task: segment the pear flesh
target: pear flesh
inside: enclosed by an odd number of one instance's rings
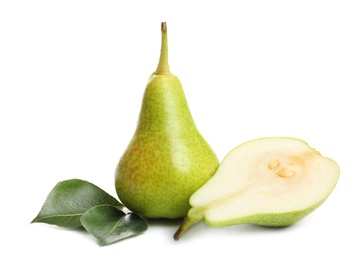
[[[148,218],[167,218],[171,219],[185,217],[190,208],[189,199],[191,195],[211,177],[219,166],[219,162],[215,154],[198,130],[191,115],[180,80],[175,75],[171,74],[168,63],[167,34],[166,22],[161,24],[162,39],[161,54],[157,69],[149,78],[145,91],[136,131],[129,145],[118,163],[115,175],[115,184],[117,195],[125,206],[132,211]]]
[[[202,219],[208,225],[214,227],[241,224],[252,224],[266,226],[288,226],[300,220],[314,210],[324,202],[337,184],[340,172],[338,164],[330,158],[323,157],[319,152],[312,148],[305,142],[299,139],[284,137],[270,137],[249,141],[236,147],[224,158],[214,176],[204,185],[191,196],[190,201],[192,207],[181,226],[174,236],[175,240],[179,239],[186,230]]]

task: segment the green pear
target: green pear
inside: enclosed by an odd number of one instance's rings
[[[127,208],[148,218],[167,218],[172,219],[185,217],[190,207],[189,198],[196,190],[212,177],[219,165],[217,157],[196,127],[188,106],[180,80],[170,72],[168,61],[167,27],[164,21],[161,25],[162,40],[160,57],[158,67],[148,80],[143,99],[137,127],[133,137],[117,165],[115,177],[115,186],[118,197]]]
[[[190,202],[192,206],[179,229],[173,237],[177,241],[191,226],[203,219],[206,224],[212,227],[217,227],[241,224],[251,224],[265,226],[288,226],[300,220],[312,212],[326,200],[336,185],[339,178],[340,169],[337,163],[331,159],[323,156],[305,142],[299,139],[284,137],[267,137],[246,142],[238,146],[228,153],[220,165],[214,176],[190,197]]]

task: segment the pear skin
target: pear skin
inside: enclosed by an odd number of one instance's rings
[[[167,218],[172,219],[185,217],[190,207],[189,198],[194,192],[213,176],[219,164],[217,156],[198,130],[191,115],[180,80],[170,72],[168,61],[168,54],[167,31],[166,23],[161,23],[162,41],[160,59],[157,69],[149,78],[144,94],[137,127],[133,137],[117,166],[115,176],[115,186],[118,197],[127,208],[148,218]]]

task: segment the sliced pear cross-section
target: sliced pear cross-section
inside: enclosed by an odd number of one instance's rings
[[[338,181],[340,172],[338,164],[330,158],[324,157],[317,151],[301,140],[287,137],[268,137],[245,142],[232,150],[223,160],[214,176],[191,196],[190,203],[192,207],[174,237],[177,241],[183,233],[194,224],[203,219],[206,224],[213,227],[241,224],[251,224],[267,226],[285,226],[295,223],[313,211],[325,201],[334,188]]]

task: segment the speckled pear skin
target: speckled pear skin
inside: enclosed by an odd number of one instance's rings
[[[117,165],[115,180],[117,195],[125,206],[132,211],[148,218],[167,218],[172,219],[185,217],[190,208],[189,199],[194,192],[213,176],[219,164],[217,157],[211,148],[199,132],[196,127],[188,106],[180,80],[169,72],[156,73],[157,71],[150,76],[144,95],[136,131],[129,145]]]

